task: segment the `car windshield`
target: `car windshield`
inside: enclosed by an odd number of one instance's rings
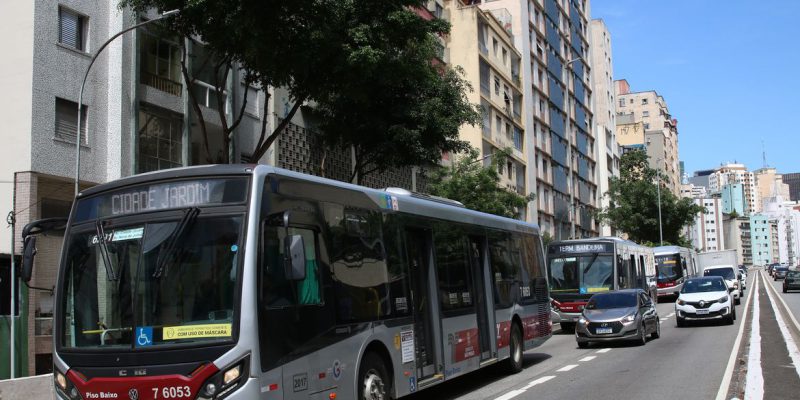
[[[787,274],[787,278],[800,278],[800,271],[789,271]]]
[[[611,255],[595,254],[591,255],[557,258],[551,259],[549,263],[551,292],[558,293],[593,293],[611,290],[613,283],[613,260]]]
[[[593,310],[613,309],[620,308],[628,308],[637,306],[637,295],[633,292],[629,292],[627,293],[616,293],[598,294],[593,296],[586,305],[586,309]]]
[[[704,270],[704,276],[719,276],[723,278],[723,279],[732,280],[736,278],[734,272],[733,268],[726,267],[724,268],[712,268]]]
[[[680,293],[692,293],[713,292],[726,291],[726,287],[724,281],[721,279],[691,279],[686,281]]]
[[[672,255],[657,256],[655,257],[658,275],[657,281],[661,283],[666,282],[673,282],[679,279],[683,276],[683,272],[680,261],[680,255],[676,254],[670,254]]]
[[[108,227],[81,231],[68,237],[65,242],[68,246],[64,280],[65,296],[60,343],[66,348],[128,348],[211,340],[230,340],[234,309],[234,294],[238,277],[238,257],[242,224],[242,216],[223,216],[188,218],[188,211],[181,220]]]
[[[781,272],[787,272],[788,270],[788,268],[786,267],[778,267],[777,266],[776,271]]]

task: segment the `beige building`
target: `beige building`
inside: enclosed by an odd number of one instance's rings
[[[675,195],[680,195],[681,180],[678,149],[678,139],[677,120],[672,118],[665,99],[655,91],[632,92],[626,79],[615,81],[615,91],[617,99],[617,128],[619,144],[625,148],[639,148],[645,150],[648,154],[651,167],[661,171],[671,180],[667,185]]]
[[[760,203],[763,204],[767,198],[778,197],[788,201],[790,198],[790,190],[789,185],[783,182],[783,176],[777,173],[777,169],[768,167],[753,171],[757,193]],[[756,212],[763,212],[763,207],[760,207]]]
[[[597,166],[596,170],[598,191],[597,196],[598,207],[608,207],[609,200],[606,194],[610,188],[610,178],[619,176],[619,157],[620,153],[616,133],[616,107],[613,74],[611,35],[603,20],[595,19],[590,23],[592,64],[592,80],[594,87],[594,98],[595,136],[597,140]],[[609,225],[600,225],[600,233],[603,237],[615,234]]]
[[[722,192],[723,186],[730,184],[742,184],[746,203],[745,208],[745,214],[750,215],[758,212],[761,208],[761,200],[759,188],[756,182],[754,173],[748,171],[744,164],[739,164],[729,163],[721,166],[715,170],[709,177],[709,184],[708,191],[712,194],[718,194]]]
[[[503,10],[486,11],[476,6],[468,6],[456,1],[449,1],[444,4],[452,25],[450,34],[446,40],[450,64],[464,69],[466,79],[478,90],[467,94],[470,102],[481,105],[483,114],[483,126],[463,126],[459,136],[481,151],[485,163],[491,162],[488,156],[502,149],[511,149],[511,156],[501,168],[501,184],[507,188],[525,196],[536,188],[529,189],[526,179],[528,164],[526,150],[524,101],[520,74],[521,56],[513,45],[508,12]]]

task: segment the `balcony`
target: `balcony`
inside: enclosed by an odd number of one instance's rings
[[[171,94],[175,96],[181,96],[182,94],[183,85],[179,83],[164,77],[146,72],[142,71],[140,78],[141,83],[163,92]]]

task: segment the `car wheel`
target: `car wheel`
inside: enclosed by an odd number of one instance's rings
[[[685,326],[686,324],[686,323],[683,318],[677,317],[676,318],[676,324],[678,328],[681,328]]]
[[[513,374],[520,372],[522,370],[523,358],[523,350],[522,335],[518,324],[513,324],[510,335],[510,355],[506,362],[506,371]]]
[[[735,298],[734,301],[735,305],[740,305],[741,303],[741,302],[740,298]]]
[[[651,338],[653,339],[657,339],[660,338],[660,320],[657,319],[656,322],[656,327],[655,331],[651,334]]]
[[[732,315],[734,320],[738,319],[737,318],[736,313],[736,309],[734,306],[732,309]]]
[[[589,342],[585,341],[577,341],[577,344],[579,348],[583,349],[588,348],[589,344]]]
[[[373,352],[368,352],[364,357],[359,372],[360,380],[358,398],[361,400],[389,400],[392,389],[392,385],[391,378],[381,357]]]
[[[734,324],[734,320],[735,318],[733,314],[730,314],[725,320],[727,325],[732,325]]]
[[[783,289],[783,293],[788,293],[788,290],[784,285]]]
[[[645,345],[647,340],[647,336],[644,322],[643,321],[639,327],[639,337],[636,341],[636,344],[640,346],[644,346]]]
[[[565,333],[570,333],[574,332],[575,326],[575,325],[571,323],[567,323],[561,322],[560,324],[561,330]]]

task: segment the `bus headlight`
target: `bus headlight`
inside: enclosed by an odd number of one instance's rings
[[[211,377],[201,386],[202,390],[199,399],[214,399],[216,400],[223,399],[238,389],[246,382],[246,378],[249,374],[249,365],[250,357],[248,355],[228,367],[223,369]]]
[[[65,376],[59,371],[56,371],[55,375],[55,379],[56,383],[60,389],[66,393],[67,387],[67,380]]]
[[[54,379],[55,383],[56,391],[60,393],[62,397],[69,399],[76,400],[82,399],[77,389],[67,377],[60,371],[56,369],[54,372]]]

